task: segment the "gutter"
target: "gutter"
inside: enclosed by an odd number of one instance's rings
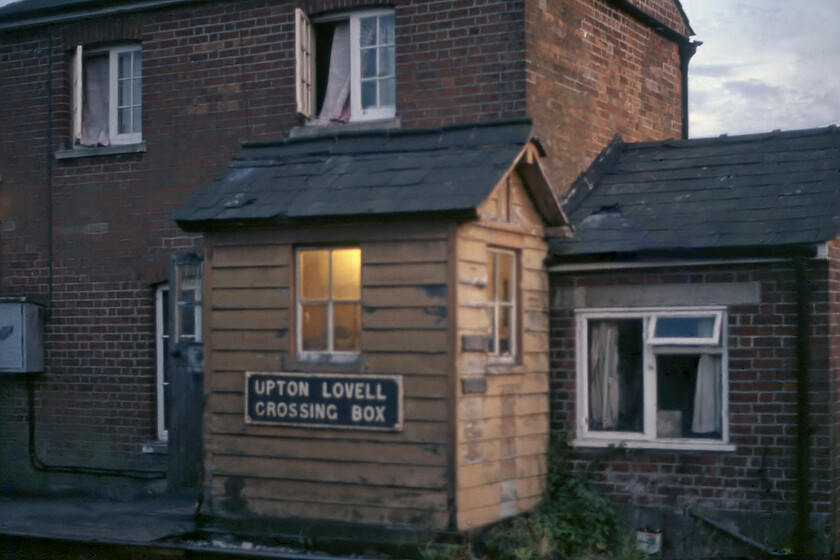
[[[197,3],[201,0],[148,0],[116,5],[105,4],[99,7],[67,11],[38,10],[19,14],[8,14],[6,21],[1,21],[4,16],[0,15],[0,31],[13,31],[43,25],[65,23],[85,19],[122,14],[146,10]]]

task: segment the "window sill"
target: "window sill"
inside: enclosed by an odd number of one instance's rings
[[[695,440],[688,442],[664,441],[611,440],[583,439],[578,438],[571,442],[572,446],[578,448],[612,448],[650,450],[689,451],[731,452],[736,451],[736,445],[720,442],[713,442],[703,443]]]
[[[56,152],[55,156],[56,160],[61,160],[76,159],[90,157],[119,155],[141,153],[145,153],[147,148],[145,141],[139,143],[109,146],[105,147],[75,147],[71,149],[60,150]]]
[[[361,361],[359,356],[351,357],[349,356],[338,358],[334,356],[325,355],[316,357],[305,357],[301,356],[297,360],[284,364],[283,370],[291,372],[326,373],[361,373]]]
[[[379,131],[391,129],[399,129],[401,125],[399,117],[376,120],[353,122],[341,124],[336,124],[324,126],[318,126],[314,124],[309,124],[302,126],[294,127],[289,134],[290,138],[310,138],[326,136],[333,136],[347,132],[351,133],[369,131]]]
[[[165,440],[159,440],[141,444],[141,449],[142,453],[149,454],[168,454],[168,442]]]

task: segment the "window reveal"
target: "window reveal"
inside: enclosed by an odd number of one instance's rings
[[[582,421],[578,434],[583,438],[608,438],[624,440],[724,440],[725,384],[724,350],[721,338],[723,311],[694,311],[683,313],[667,312],[583,313],[578,317],[585,336],[583,360],[578,364],[584,391],[580,390]]]
[[[358,354],[360,350],[361,310],[361,250],[356,248],[306,249],[298,251],[298,350],[303,357],[325,354],[347,353]]]
[[[296,12],[296,42],[297,111],[320,126],[355,121],[395,117],[395,27],[393,10],[367,11],[320,18],[313,24],[299,8]]]
[[[74,143],[84,146],[103,146],[140,142],[142,138],[142,57],[139,45],[123,45],[118,47],[85,50],[81,45],[76,47],[74,58],[73,95]]]

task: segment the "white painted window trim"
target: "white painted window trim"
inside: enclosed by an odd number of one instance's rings
[[[316,76],[315,59],[315,31],[312,23],[348,21],[350,26],[350,52],[351,92],[350,98],[351,108],[350,122],[359,122],[390,119],[394,119],[396,115],[396,106],[392,105],[363,110],[361,104],[361,68],[359,39],[360,35],[360,20],[364,18],[393,15],[395,10],[390,8],[359,10],[337,13],[319,17],[313,21],[300,9],[295,8],[296,63],[296,111],[308,119],[317,119],[315,98],[316,94],[314,81]]]
[[[344,246],[304,246],[295,249],[295,345],[297,361],[308,363],[333,364],[337,365],[358,363],[360,352],[334,351],[334,302],[332,296],[332,251],[336,249],[349,248]],[[303,351],[303,312],[302,308],[306,301],[301,298],[300,272],[301,274],[300,257],[301,251],[311,251],[320,250],[328,251],[329,273],[329,290],[330,296],[327,302],[327,351]],[[341,300],[341,304],[351,302]],[[361,304],[361,299],[357,302]]]
[[[314,46],[314,33],[311,21],[300,8],[295,8],[295,17],[296,59],[296,111],[309,119],[314,118],[314,98],[315,94],[313,80],[315,73]]]
[[[158,286],[155,292],[156,349],[156,432],[158,441],[168,441],[168,433],[165,427],[165,371],[167,359],[165,352],[165,341],[170,338],[164,320],[167,303],[164,299],[164,292],[169,292],[169,284],[163,284]]]
[[[718,306],[705,307],[619,308],[580,309],[575,311],[576,325],[576,439],[571,443],[578,447],[622,447],[644,449],[731,451],[736,448],[729,444],[728,355],[726,332],[726,308]],[[588,340],[588,321],[592,319],[642,319],[644,337],[643,364],[644,368],[643,381],[644,408],[643,432],[593,431],[588,430],[588,412],[589,392],[588,375],[589,363]],[[701,350],[706,353],[719,353],[721,357],[721,439],[717,440],[702,438],[657,438],[656,433],[656,420],[657,398],[655,358],[657,354],[694,352]],[[693,339],[691,345],[654,343],[650,340],[652,316],[686,316],[692,314],[699,316],[717,315],[716,327],[717,339],[715,344],[698,344]]]
[[[362,108],[361,99],[361,56],[360,33],[360,21],[364,18],[385,16],[394,14],[394,10],[383,9],[379,10],[369,10],[350,14],[349,20],[350,24],[351,66],[351,122],[386,119],[395,118],[396,110],[394,105],[381,106],[377,99],[377,107],[366,110]]]
[[[510,256],[512,265],[511,284],[510,292],[512,299],[508,302],[503,302],[497,298],[487,302],[490,312],[491,327],[493,334],[493,345],[494,351],[489,352],[488,360],[494,364],[510,364],[515,363],[518,353],[518,310],[517,299],[518,289],[517,276],[519,272],[518,265],[518,254],[514,251],[492,247],[487,249],[488,254],[504,254]],[[503,354],[499,354],[499,337],[500,313],[502,307],[509,307],[511,311],[511,329],[510,352]],[[494,278],[488,278],[489,284],[498,295],[498,267],[496,265]]]
[[[142,143],[142,132],[124,133],[118,133],[118,87],[119,77],[118,66],[119,54],[129,52],[143,52],[140,43],[130,43],[107,47],[98,47],[91,49],[86,49],[81,45],[76,45],[73,60],[73,137],[75,146],[81,141],[84,87],[83,72],[85,56],[108,53],[109,58],[108,62],[109,114],[109,140],[110,146]],[[141,75],[137,77],[131,76],[142,80],[142,62],[141,64]],[[141,102],[141,122],[142,120],[142,100]]]

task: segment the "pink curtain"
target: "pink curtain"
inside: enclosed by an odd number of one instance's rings
[[[324,101],[317,123],[320,126],[327,126],[333,123],[347,123],[350,116],[350,37],[349,22],[343,22],[336,25],[334,31],[330,57],[330,65]]]
[[[82,120],[80,144],[87,146],[110,146],[109,129],[109,59],[107,54],[93,57],[85,57],[83,65],[83,85]]]

